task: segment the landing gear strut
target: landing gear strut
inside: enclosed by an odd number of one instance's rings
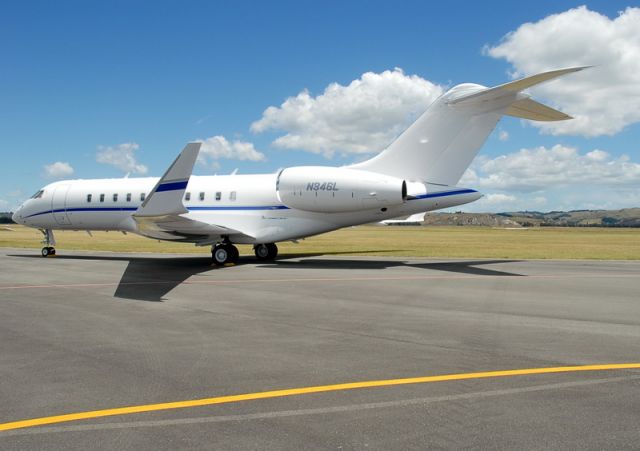
[[[259,244],[254,246],[254,252],[258,260],[265,261],[269,260],[273,260],[277,257],[278,249],[275,243],[266,243],[264,244]]]
[[[46,246],[42,248],[41,253],[42,257],[47,257],[51,255],[55,255],[56,251],[54,247],[56,243],[55,244],[55,239],[53,234],[53,230],[49,229],[40,229],[44,236],[42,243]]]
[[[226,242],[216,244],[212,248],[212,259],[214,264],[221,266],[226,264],[231,263],[235,264],[238,260],[239,256],[239,252],[237,248],[233,244]]]

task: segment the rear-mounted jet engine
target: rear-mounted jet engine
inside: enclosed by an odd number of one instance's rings
[[[336,213],[388,207],[399,205],[405,202],[407,197],[406,181],[398,178],[366,171],[343,168],[319,167],[308,166],[287,168],[280,172],[277,181],[277,194],[280,201],[288,207],[306,211],[328,213]]]

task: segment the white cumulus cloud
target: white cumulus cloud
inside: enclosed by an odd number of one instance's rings
[[[64,178],[70,176],[74,173],[74,169],[69,163],[65,162],[56,162],[44,166],[45,175],[47,178],[56,179]]]
[[[99,146],[96,155],[96,162],[113,166],[127,173],[146,174],[148,170],[147,166],[143,165],[138,162],[134,153],[139,149],[139,144],[131,142],[133,143],[124,143],[113,146]]]
[[[218,135],[201,140],[196,140],[202,144],[199,156],[200,161],[206,164],[209,159],[213,167],[217,169],[218,165],[217,160],[222,159],[229,159],[258,162],[267,160],[264,154],[255,149],[253,143],[238,140],[230,141],[223,136]]]
[[[594,185],[616,187],[640,187],[640,164],[631,161],[628,156],[613,157],[607,152],[598,149],[582,154],[575,148],[555,144],[552,148],[540,147],[522,150],[490,159],[482,156],[478,157],[464,175],[460,185],[476,186],[481,188],[530,192],[571,185]]]
[[[510,194],[498,193],[485,193],[482,198],[472,203],[450,209],[449,211],[458,211],[460,210],[468,212],[500,212],[513,210],[518,208],[522,200],[515,196]]]
[[[548,100],[550,104],[573,116],[575,120],[546,123],[533,123],[550,134],[576,134],[590,137],[616,134],[628,125],[640,121],[640,8],[630,7],[621,12],[613,19],[589,9],[584,5],[558,14],[551,15],[535,23],[526,23],[504,37],[498,45],[485,48],[486,53],[495,58],[505,58],[513,67],[514,78],[550,70],[576,66],[593,65],[597,66],[532,89],[534,95]]]
[[[298,149],[331,157],[337,152],[342,154],[375,153],[384,148],[443,92],[442,87],[415,75],[406,75],[400,68],[379,73],[367,72],[346,86],[335,83],[328,85],[322,94],[314,96],[306,90],[285,100],[279,107],[271,106],[264,111],[262,117],[251,125],[251,130],[256,133],[274,130],[285,133],[274,141],[274,146],[285,149]]]
[[[481,199],[487,204],[502,204],[514,202],[518,199],[514,196],[500,193],[491,193],[486,195]]]

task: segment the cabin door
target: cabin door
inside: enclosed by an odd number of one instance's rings
[[[51,208],[53,216],[57,224],[64,225],[70,225],[71,223],[66,211],[66,204],[68,192],[70,188],[70,185],[58,185],[55,189],[52,197],[52,201]]]

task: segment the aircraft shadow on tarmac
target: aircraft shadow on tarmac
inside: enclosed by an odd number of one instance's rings
[[[211,266],[211,258],[201,256],[168,258],[164,257],[140,257],[93,255],[57,255],[55,259],[113,261],[128,261],[114,294],[116,298],[144,301],[161,302],[168,293],[191,277],[212,270],[224,270],[228,268]],[[516,273],[481,267],[487,265],[518,262],[516,260],[476,260],[421,263],[398,259],[387,259],[379,256],[366,259],[339,259],[325,258],[329,255],[346,254],[353,255],[354,252],[283,254],[277,261],[258,263],[259,267],[288,270],[302,269],[379,270],[394,267],[408,267],[436,271],[441,271],[480,276],[504,276],[519,277],[524,275]],[[241,256],[239,265],[257,262],[254,257]],[[20,254],[11,256],[41,258],[40,256]],[[362,251],[357,254],[369,254],[377,251]],[[321,259],[311,258],[320,256],[326,257]]]
[[[430,270],[442,271],[481,276],[511,276],[520,277],[524,275],[515,273],[480,267],[478,266],[505,263],[515,263],[519,260],[484,260],[462,261],[416,263],[404,260],[386,260],[382,256],[379,260],[358,260],[336,259],[312,259],[296,261],[285,260],[285,259],[261,265],[263,267],[290,269],[360,269],[370,270],[391,268],[392,267],[405,267],[420,268]],[[288,258],[304,258],[310,255],[293,255]],[[321,256],[327,254],[318,254],[312,256]]]

